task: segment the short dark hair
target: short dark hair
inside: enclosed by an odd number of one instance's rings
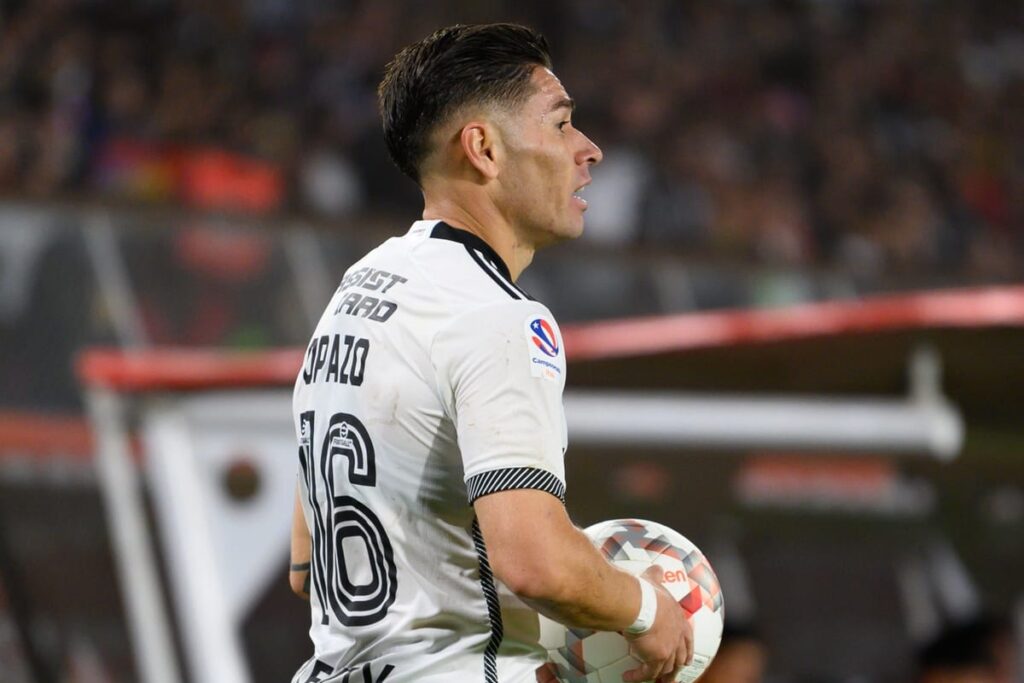
[[[378,90],[378,100],[389,154],[400,170],[415,181],[420,183],[420,166],[429,151],[429,137],[438,125],[456,111],[469,104],[492,103],[513,106],[520,104],[531,94],[530,79],[535,66],[552,67],[547,43],[544,37],[528,27],[509,23],[478,25],[456,25],[439,30],[423,40],[403,49],[388,64]]]

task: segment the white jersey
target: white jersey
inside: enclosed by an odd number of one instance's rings
[[[417,221],[406,235],[388,240],[350,268],[318,324],[294,390],[294,415],[300,446],[300,495],[312,539],[310,594],[314,656],[297,671],[292,683],[312,681],[414,683],[533,683],[545,656],[538,644],[538,615],[493,577],[471,503],[478,497],[509,489],[541,489],[565,501],[564,454],[567,441],[562,399],[566,368],[561,336],[550,311],[517,288],[497,254],[481,238],[438,221]]]

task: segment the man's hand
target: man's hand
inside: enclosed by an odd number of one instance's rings
[[[681,607],[662,585],[664,570],[655,564],[643,573],[643,577],[655,585],[658,599],[658,605],[654,623],[650,630],[639,636],[626,635],[631,653],[643,663],[640,667],[625,672],[622,679],[627,682],[654,681],[661,683],[672,683],[677,673],[693,659],[693,635],[692,628]]]

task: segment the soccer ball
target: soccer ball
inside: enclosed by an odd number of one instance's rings
[[[692,683],[702,674],[717,652],[722,634],[724,614],[723,598],[717,577],[699,549],[681,534],[661,524],[644,520],[622,519],[598,523],[586,529],[585,533],[610,562],[633,575],[639,575],[654,563],[664,570],[664,586],[678,601],[692,625],[694,637],[694,654],[691,664],[681,670],[675,680],[679,683]],[[547,651],[549,663],[537,671],[537,683],[621,683],[623,673],[640,665],[639,661],[629,654],[627,641],[620,633],[573,629],[541,616],[540,642]]]

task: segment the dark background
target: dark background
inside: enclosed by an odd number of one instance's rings
[[[1020,282],[1024,250],[1024,12],[1018,3],[854,0],[697,2],[584,0],[549,2],[106,1],[0,1],[0,654],[0,678],[20,683],[40,669],[56,681],[136,681],[73,358],[87,346],[259,349],[304,345],[315,317],[350,262],[418,217],[419,194],[386,160],[373,95],[384,65],[399,47],[451,22],[526,21],[549,36],[558,75],[578,104],[576,123],[605,150],[605,162],[593,172],[586,237],[540,255],[521,282],[566,325],[599,319],[752,308]],[[914,350],[928,343],[942,358],[944,391],[968,421],[965,449],[951,464],[910,455],[569,448],[569,510],[580,525],[620,516],[650,517],[684,531],[715,559],[716,552],[741,559],[753,601],[729,617],[756,620],[766,637],[771,681],[910,681],[922,638],[903,602],[908,571],[934,585],[946,548],[959,560],[979,610],[1008,613],[1021,604],[1024,581],[1024,342],[1019,327],[899,330],[571,363],[570,387],[900,397],[908,392],[907,365]],[[828,476],[868,462],[910,504],[898,512],[838,498],[755,500],[743,487],[760,463],[802,468],[810,458]],[[245,641],[256,681],[284,681],[309,652],[305,607],[289,595],[283,577],[245,621]],[[933,585],[933,629],[966,616]]]

